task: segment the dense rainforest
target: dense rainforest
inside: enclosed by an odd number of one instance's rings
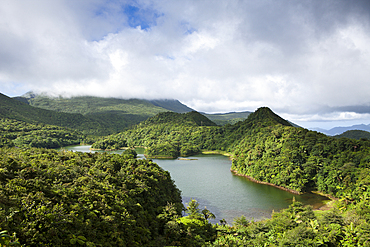
[[[84,124],[80,126],[64,125],[81,131],[86,134],[102,136],[123,131],[128,127],[139,123],[161,112],[173,111],[178,112],[188,112],[193,110],[176,100],[155,100],[131,99],[109,98],[87,96],[73,97],[52,97],[45,94],[37,94],[30,92],[22,96],[13,98],[19,101],[23,102],[34,108],[48,110],[55,113],[60,113],[73,115],[77,115],[85,119]],[[90,128],[89,124],[96,125]]]
[[[108,143],[110,147],[116,143],[121,143],[130,146],[147,146],[146,153],[148,157],[173,157],[193,155],[204,150],[217,150],[221,152],[228,152],[232,158],[232,170],[238,174],[248,176],[254,179],[277,185],[299,193],[315,190],[337,197],[345,196],[358,199],[361,192],[357,191],[362,180],[367,179],[370,157],[370,141],[364,139],[360,140],[329,137],[320,133],[293,126],[287,121],[274,114],[269,108],[261,108],[249,115],[247,120],[232,125],[216,126],[209,121],[204,120],[201,114],[194,112],[184,114],[170,113],[162,113],[145,121],[133,128],[119,134],[110,136],[95,143],[93,147],[104,147],[104,143]]]
[[[348,130],[341,134],[337,135],[336,135],[333,137],[340,138],[345,137],[347,138],[360,140],[361,139],[370,139],[370,132],[362,130]]]
[[[44,124],[57,126],[61,127],[68,128],[80,131],[87,135],[101,135],[105,133],[106,135],[115,132],[110,131],[109,126],[106,126],[100,122],[84,116],[80,114],[75,114],[59,112],[33,107],[27,104],[14,99],[8,97],[0,93],[0,118],[4,118],[16,120],[32,124]]]
[[[149,160],[138,160],[129,155],[92,154],[67,152],[58,152],[53,150],[39,149],[16,149],[0,149],[0,192],[1,196],[0,205],[0,228],[17,233],[20,242],[29,246],[69,246],[77,241],[79,245],[94,246],[141,246],[145,245],[160,246],[166,241],[164,233],[166,223],[171,219],[169,215],[176,216],[180,215],[182,208],[180,192],[175,186],[168,173]]]
[[[29,147],[52,148],[57,148],[66,146],[71,145],[77,145],[84,142],[88,140],[81,132],[62,127],[43,124],[32,124],[21,121],[10,119],[4,118],[0,118],[0,147]]]
[[[368,234],[368,215],[370,211],[368,198],[370,179],[370,141],[364,139],[358,140],[354,139],[329,137],[320,133],[293,126],[287,121],[279,117],[267,108],[260,108],[249,116],[247,120],[232,125],[218,126],[202,126],[194,121],[179,121],[183,117],[178,117],[176,122],[171,121],[171,116],[158,114],[155,119],[150,119],[129,130],[105,139],[113,143],[124,140],[128,146],[147,146],[146,152],[149,157],[183,156],[190,155],[206,150],[215,150],[221,152],[228,152],[232,160],[232,169],[236,174],[283,187],[297,193],[302,193],[310,191],[317,191],[340,199],[341,213],[330,211],[342,220],[336,226],[336,240],[330,244],[324,242],[330,240],[314,240],[319,232],[319,228],[321,218],[316,216],[307,219],[305,224],[295,224],[298,228],[294,230],[298,234],[300,228],[305,225],[301,230],[312,224],[317,224],[310,234],[303,238],[310,238],[310,245],[323,246],[338,246],[345,242],[343,232],[344,226],[350,228],[355,239],[353,243],[360,243],[360,234]],[[251,234],[244,235],[245,240],[234,240],[240,243],[252,243],[246,240]],[[361,244],[370,245],[362,237]],[[300,205],[300,211],[313,210],[304,208]],[[283,232],[289,229],[282,226]],[[287,211],[276,215],[288,214]],[[278,232],[274,232],[276,245],[276,237]],[[271,231],[265,228],[266,233]],[[343,213],[347,212],[350,216]],[[344,210],[352,208],[348,211]],[[253,227],[257,224],[253,223]]]
[[[148,159],[138,160],[133,150],[129,149],[122,154],[57,152],[57,151],[30,147],[40,133],[26,137],[32,142],[21,145],[14,141],[25,133],[35,131],[53,131],[54,127],[38,125],[27,126],[22,122],[6,119],[2,120],[1,134],[9,139],[0,151],[0,246],[7,246],[18,242],[27,246],[247,246],[370,246],[370,215],[369,184],[370,140],[327,137],[323,134],[297,127],[273,113],[269,108],[264,107],[250,114],[246,120],[220,127],[198,112],[185,113],[163,112],[121,133],[103,137],[92,146],[98,149],[116,149],[124,147],[144,146],[148,157],[164,158],[193,155],[206,150],[228,153],[232,160],[232,170],[237,174],[273,184],[302,193],[313,190],[338,198],[327,211],[313,211],[311,207],[295,202],[287,209],[272,214],[272,218],[257,222],[248,221],[243,215],[228,224],[222,221],[214,226],[207,221],[215,216],[206,209],[199,209],[197,202],[192,199],[185,209],[181,202],[181,195],[167,172]],[[62,139],[73,134],[56,135]],[[81,137],[77,131],[72,139]],[[181,214],[182,210],[186,211],[186,217]],[[61,133],[67,129],[60,129]]]

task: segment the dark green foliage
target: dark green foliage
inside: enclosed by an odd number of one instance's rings
[[[109,138],[103,138],[105,139],[101,139],[94,143],[91,147],[92,149],[101,150],[117,150],[124,147],[127,147],[127,142],[123,139],[118,139],[120,140]]]
[[[334,137],[339,138],[346,137],[344,138],[357,139],[357,140],[364,139],[370,139],[370,132],[361,130],[349,130],[339,135],[334,136]]]
[[[236,148],[232,168],[238,172],[252,177],[256,179],[281,186],[301,192],[312,190],[318,190],[338,197],[343,196],[356,188],[356,181],[358,181],[358,173],[369,166],[370,148],[370,142],[366,141],[359,141],[345,138],[337,139],[315,132],[299,128],[278,126],[274,127],[257,128],[258,135],[247,135]]]
[[[174,143],[159,143],[154,145],[153,145],[145,150],[145,155],[149,158],[177,158],[180,154],[178,144]]]
[[[182,145],[180,151],[180,156],[184,156],[184,157],[188,156],[195,155],[201,152],[200,148],[197,146],[189,144],[185,145]]]
[[[273,214],[271,219],[257,222],[249,222],[241,217],[235,220],[233,226],[221,225],[217,226],[218,235],[216,240],[207,246],[370,246],[370,226],[363,216],[358,216],[351,209],[344,214],[340,212],[335,208],[316,215],[310,206],[303,207],[301,203],[297,202],[293,202],[289,208]],[[337,207],[343,207],[339,203]],[[359,206],[352,206],[353,209]],[[362,200],[360,202],[367,203]]]
[[[126,157],[124,158],[132,158],[136,159],[137,157],[137,151],[136,153],[135,149],[128,148],[130,149],[126,149],[122,154],[124,156]]]
[[[107,113],[111,112],[116,114],[119,113],[126,113],[143,115],[152,116],[168,110],[158,107],[145,100],[133,99],[128,99],[128,100],[116,98],[108,98],[87,96],[77,97],[49,97],[45,95],[35,95],[35,97],[31,97],[27,98],[27,102],[31,105],[36,107],[60,112],[73,113],[78,113],[84,115],[94,114],[101,113]]]
[[[316,190],[339,197],[346,196],[351,200],[359,197],[362,193],[352,191],[358,187],[359,175],[365,168],[369,168],[370,156],[370,141],[341,138],[337,139],[317,132],[291,126],[291,124],[275,114],[269,109],[264,107],[249,115],[248,119],[235,125],[215,126],[198,126],[195,122],[189,121],[188,115],[197,113],[178,114],[174,113],[162,113],[121,134],[109,137],[118,142],[124,138],[129,146],[143,146],[148,147],[146,153],[151,157],[172,157],[192,155],[203,150],[218,150],[231,152],[233,161],[231,169],[240,174],[246,175],[258,180],[284,187],[299,192],[306,192],[312,190]]]
[[[254,119],[263,119],[263,115],[267,118],[263,125],[267,125],[272,123],[279,124],[279,122],[286,124],[290,124],[279,117],[270,110],[262,108],[255,113],[251,114],[251,118],[233,125],[228,124],[222,127],[218,126],[199,113],[195,112],[191,112],[184,114],[180,114],[171,112],[161,113],[141,123],[129,130],[116,135],[110,136],[109,139],[119,142],[124,138],[129,146],[144,146],[149,148],[148,154],[152,157],[158,156],[167,157],[187,156],[196,154],[203,150],[213,150],[228,151],[232,150],[252,127],[259,127],[263,123]]]
[[[42,124],[30,124],[20,121],[9,119],[4,118],[0,118],[0,147],[11,147],[15,146],[20,147],[36,147],[53,148],[57,148],[70,145],[75,145],[84,142],[85,136],[80,132],[65,128],[61,127]]]
[[[10,236],[6,230],[4,231],[0,229],[0,247],[17,246],[21,246],[16,237],[16,234],[11,235]]]
[[[205,246],[215,240],[217,234],[216,230],[216,226],[208,222],[208,219],[214,218],[214,215],[205,208],[204,210],[200,211],[198,202],[192,199],[189,203],[186,210],[188,216],[180,217],[172,217],[172,220],[167,222],[165,230],[168,245],[171,246]]]
[[[146,154],[152,156],[172,157],[191,155],[205,149],[229,151],[232,155],[232,169],[244,175],[300,192],[316,190],[341,198],[332,210],[318,214],[314,213],[311,207],[303,207],[301,203],[295,202],[287,209],[273,214],[271,219],[257,222],[248,222],[244,216],[235,220],[234,226],[209,224],[208,220],[214,215],[206,209],[200,210],[196,201],[192,200],[187,207],[188,216],[180,217],[181,205],[180,195],[168,174],[149,160],[134,160],[135,154],[129,149],[121,155],[71,153],[58,153],[54,151],[38,149],[0,149],[0,228],[16,233],[21,242],[33,246],[67,246],[72,244],[92,246],[241,246],[370,246],[370,141],[328,137],[320,133],[294,127],[267,108],[260,108],[243,122],[221,126],[204,126],[207,121],[197,113],[182,114],[162,113],[122,133],[106,137],[96,144],[119,148],[123,146],[147,146]],[[4,146],[10,146],[15,135],[6,129]]]
[[[113,132],[105,132],[105,127],[102,123],[98,121],[84,116],[80,114],[73,114],[53,111],[37,108],[26,104],[14,99],[12,99],[0,93],[0,118],[5,118],[12,119],[34,124],[45,124],[66,127],[73,129],[83,131],[85,134],[98,135],[99,133],[108,134]]]
[[[180,192],[175,186],[168,173],[149,160],[128,159],[123,155],[112,154],[59,152],[51,150],[39,149],[0,149],[0,228],[12,232],[16,232],[20,242],[28,246],[69,246],[75,243],[91,246],[161,246],[166,245],[164,234],[166,224],[170,219],[158,219],[159,215],[163,213],[169,203],[173,206],[170,214],[174,217],[179,217],[182,209]]]
[[[263,124],[263,126],[269,126],[279,124],[286,126],[292,126],[289,122],[283,119],[271,111],[269,108],[265,107],[261,107],[256,111],[255,112],[250,114],[248,117],[249,122],[254,122],[259,124]]]
[[[99,135],[106,135],[122,131],[128,127],[138,123],[158,113],[168,111],[164,108],[158,107],[146,100],[132,99],[105,98],[88,96],[67,98],[65,97],[49,97],[45,95],[27,95],[24,97],[17,97],[18,100],[26,101],[30,105],[35,107],[62,113],[70,113],[82,115],[86,119],[87,123],[94,123],[95,129],[83,125],[81,126],[69,126],[83,131],[88,134]]]

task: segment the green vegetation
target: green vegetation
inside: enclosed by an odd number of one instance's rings
[[[80,132],[39,123],[47,120],[64,119],[61,114],[32,107],[5,97],[0,97],[5,106],[0,108],[0,116],[11,116],[0,120],[1,147],[0,156],[0,246],[19,242],[28,246],[258,246],[370,246],[370,141],[366,139],[335,138],[294,126],[264,107],[249,115],[246,120],[220,126],[195,111],[182,114],[170,112],[162,112],[123,132],[105,137],[94,143],[93,148],[104,150],[138,146],[146,147],[145,154],[149,157],[175,157],[192,155],[207,150],[231,154],[232,168],[236,173],[302,193],[313,190],[338,198],[331,210],[315,213],[311,207],[304,207],[296,201],[289,208],[273,214],[271,219],[251,223],[243,216],[237,218],[231,226],[222,221],[214,226],[207,221],[215,216],[208,209],[199,210],[197,201],[191,200],[186,210],[187,216],[181,216],[182,207],[180,192],[175,186],[168,172],[164,171],[150,160],[137,160],[135,150],[128,148],[122,155],[112,154],[60,152],[30,147],[51,147],[80,142],[85,138]],[[100,112],[91,112],[85,115],[107,114],[107,108]],[[87,117],[80,114],[65,114],[67,120],[71,116]],[[117,105],[111,105],[110,111],[121,111]],[[95,119],[97,124],[94,128],[107,126]],[[103,133],[98,130],[91,129],[91,133]]]
[[[57,148],[70,145],[76,145],[86,141],[85,136],[80,132],[61,127],[42,124],[30,124],[20,121],[9,119],[4,118],[0,118],[0,147],[34,147],[53,148]]]
[[[10,233],[16,232],[20,243],[30,246],[70,246],[74,244],[86,246],[163,246],[167,244],[166,234],[168,221],[181,216],[182,207],[180,192],[175,186],[168,173],[149,160],[138,160],[115,154],[59,152],[53,150],[39,149],[0,149],[0,229],[5,229]]]
[[[128,127],[134,125],[151,117],[159,113],[168,111],[167,109],[157,106],[146,100],[132,99],[124,100],[126,99],[94,97],[88,96],[67,98],[65,97],[49,97],[45,95],[35,95],[30,93],[24,97],[17,97],[16,99],[26,103],[38,109],[43,109],[66,114],[66,113],[75,114],[85,118],[85,124],[80,126],[74,126],[62,125],[65,126],[80,130],[87,134],[96,135],[106,135],[122,131]],[[166,103],[169,106],[176,101],[171,101]],[[178,102],[177,107],[180,107],[182,104]]]
[[[121,148],[126,147],[127,145],[126,141],[122,139],[118,140],[115,140],[111,138],[104,138],[94,143],[91,148],[94,150],[117,150]]]
[[[340,203],[335,208],[320,213],[314,212],[310,206],[304,206],[299,202],[293,202],[288,208],[277,213],[273,213],[271,219],[255,222],[249,222],[242,216],[236,219],[231,227],[227,225],[217,227],[218,236],[216,240],[208,246],[275,246],[370,246],[369,199],[361,200],[361,205],[352,206],[347,211],[339,210],[344,205]]]
[[[124,140],[128,146],[143,146],[148,147],[146,152],[150,152],[148,157],[171,157],[175,158],[180,155],[185,156],[193,155],[198,153],[202,150],[218,150],[231,152],[251,127],[263,117],[258,117],[266,108],[261,108],[259,112],[248,118],[248,120],[243,122],[239,122],[234,125],[217,126],[211,121],[199,113],[193,112],[182,114],[168,112],[159,114],[149,119],[126,131],[109,137],[96,142],[97,145],[107,140],[118,143]],[[267,125],[277,121],[290,126],[288,122],[280,118],[274,114],[271,118],[265,120]],[[171,150],[167,153],[165,150]]]
[[[167,111],[166,109],[159,107],[155,106],[146,100],[132,99],[125,100],[125,99],[112,98],[94,97],[90,96],[72,97],[69,98],[65,97],[50,97],[43,95],[34,95],[33,97],[25,98],[28,104],[35,107],[59,112],[72,113],[76,113],[84,115],[97,114],[99,113],[110,112],[136,115],[153,116],[161,112]]]
[[[93,135],[98,135],[114,133],[109,129],[109,126],[105,126],[102,122],[86,117],[80,114],[73,114],[46,110],[34,107],[31,106],[14,99],[12,99],[0,93],[0,118],[5,118],[17,120],[33,124],[45,124],[52,125],[69,128],[83,132],[84,134]]]
[[[8,97],[8,104],[12,109],[4,113],[3,117],[12,118],[34,123],[36,122],[72,128],[81,131],[85,134],[102,136],[123,131],[129,127],[139,123],[161,112],[165,112],[170,111],[180,113],[184,113],[194,111],[177,100],[151,100],[127,99],[94,97],[90,96],[73,97],[69,98],[65,97],[50,97],[41,94],[37,95],[30,92],[23,96],[14,98],[16,102]],[[227,123],[234,124],[235,122],[244,120],[249,114],[249,112],[241,112],[239,113],[213,114],[204,114],[219,125],[223,125]],[[33,109],[19,103],[20,101],[34,107]],[[17,108],[18,113],[14,116],[10,116],[15,112],[13,108]],[[40,111],[40,109],[48,110],[50,111]],[[26,112],[34,112],[34,114],[30,114]],[[34,115],[39,116],[36,120]],[[3,94],[3,98],[7,98]],[[0,103],[2,99],[0,96]]]
[[[299,193],[315,190],[337,197],[345,197],[351,201],[359,199],[362,194],[363,184],[370,178],[366,175],[369,171],[370,141],[342,138],[338,139],[316,132],[294,127],[287,121],[279,117],[267,108],[261,108],[249,116],[247,120],[234,125],[216,126],[200,126],[194,122],[184,121],[186,114],[179,115],[173,120],[173,114],[160,114],[148,120],[125,132],[109,137],[115,141],[125,140],[129,146],[143,146],[148,147],[146,151],[149,157],[174,157],[197,153],[202,150],[219,150],[231,153],[233,162],[231,169],[241,175],[245,175],[257,180],[266,182],[293,190]],[[188,154],[186,150],[192,150]]]
[[[200,149],[205,149],[201,143],[205,142],[205,145],[215,145],[212,139],[202,139],[203,135],[210,137],[212,133],[219,128],[211,121],[199,113],[193,112],[182,114],[171,112],[164,112],[166,113],[161,113],[139,124],[133,128],[122,133],[103,138],[92,145],[92,148],[97,149],[106,149],[106,147],[111,147],[116,144],[116,149],[128,146],[142,146],[149,147],[146,151],[146,155],[151,158],[155,157],[160,158],[177,158],[179,155],[186,156],[199,153]]]
[[[336,138],[341,138],[343,137],[353,139],[359,140],[362,139],[369,139],[370,141],[370,132],[361,130],[349,130],[339,135],[333,136]]]

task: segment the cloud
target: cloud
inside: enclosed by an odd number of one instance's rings
[[[110,1],[100,0],[86,1],[40,0],[31,2],[10,0],[0,6],[0,74],[1,90],[9,90],[10,84],[19,85],[16,87],[72,95],[93,95],[129,98],[176,98],[200,111],[210,112],[252,110],[260,106],[269,106],[280,114],[289,114],[297,119],[307,115],[327,118],[327,114],[344,111],[350,106],[369,105],[370,51],[370,4],[366,1],[248,1],[129,1]],[[335,113],[332,118],[342,119]]]

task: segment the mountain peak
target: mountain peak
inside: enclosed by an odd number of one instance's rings
[[[249,121],[266,122],[270,125],[273,125],[277,123],[287,126],[292,126],[288,121],[282,118],[273,112],[270,108],[266,107],[260,107],[262,108],[258,108],[254,113],[252,113],[249,115],[247,120]]]

